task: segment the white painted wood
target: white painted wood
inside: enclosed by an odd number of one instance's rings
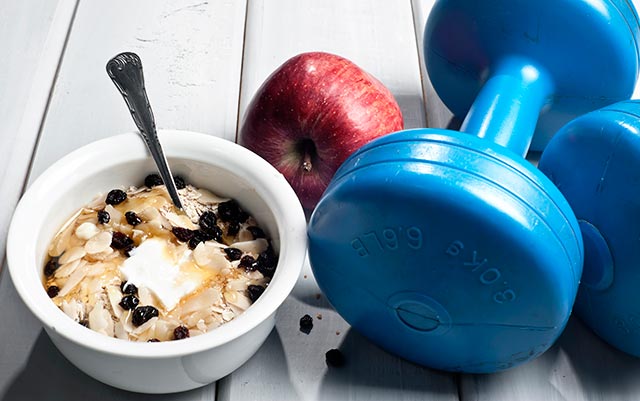
[[[247,35],[243,68],[240,107],[241,116],[254,94],[267,77],[272,72],[289,58],[300,53],[310,51],[324,51],[343,56],[377,78],[392,91],[402,110],[406,128],[425,127],[425,121],[420,84],[420,76],[411,9],[409,1],[357,0],[306,1],[286,0],[272,1],[258,0],[249,2]]]
[[[105,72],[106,61],[119,52],[129,50],[137,52],[143,58],[147,88],[155,113],[158,126],[199,131],[231,139],[235,138],[246,5],[244,1],[204,1],[188,0],[156,2],[151,0],[131,2],[126,0],[112,1],[82,0],[79,5],[43,125],[28,182],[34,179],[53,162],[65,154],[93,140],[127,131],[133,131],[135,127],[121,97]],[[8,275],[4,271],[0,285],[0,393],[0,400],[139,400],[215,400],[216,384],[182,394],[162,396],[148,396],[116,390],[87,377],[63,358],[19,299]],[[43,115],[34,105],[34,110],[24,118],[36,128],[30,144],[18,145],[14,136],[7,145],[13,151],[25,150],[30,154]],[[5,189],[15,185],[19,194],[26,177],[23,171],[20,176],[2,181],[3,197]],[[22,79],[34,86],[47,83],[44,77]],[[5,17],[10,20],[20,15],[15,10]],[[30,10],[25,4],[23,24]],[[34,60],[47,61],[45,56],[34,56]],[[20,45],[16,44],[12,52],[19,53]],[[7,205],[9,214],[15,205]],[[34,20],[34,24],[47,22]]]
[[[33,167],[32,180],[54,161],[80,146],[101,138],[124,132],[135,131],[135,126],[120,95],[105,72],[105,65],[110,58],[123,51],[133,51],[139,54],[143,62],[146,87],[158,127],[196,131],[230,139],[235,139],[246,2],[233,0],[215,1],[191,0],[169,1],[111,1],[87,0],[81,2],[53,96],[51,106],[43,128],[43,135]]]
[[[422,368],[402,360],[381,350],[349,328],[348,324],[330,307],[318,288],[307,263],[293,293],[278,312],[276,329],[258,353],[240,369],[218,383],[220,400],[458,400],[455,376]],[[383,82],[393,93],[401,106],[407,128],[425,126],[418,56],[410,1],[333,0],[300,2],[296,0],[274,1],[249,1],[240,108],[242,116],[255,92],[271,72],[292,56],[307,51],[327,51],[348,58]],[[342,349],[348,364],[341,368],[328,368],[325,362],[325,352],[333,348]],[[309,336],[299,331],[299,319],[306,313],[314,317],[314,327]]]
[[[15,206],[21,193],[55,75],[75,7],[76,0],[49,1],[45,0],[31,0],[15,2],[0,2],[0,47],[6,56],[0,68],[0,147],[0,186],[2,193],[0,200],[0,249],[4,249],[6,239],[5,235]]]
[[[436,0],[412,0],[412,5],[419,57],[422,77],[422,81],[427,119],[427,127],[440,128],[446,128],[450,125],[453,115],[443,103],[438,96],[434,89],[425,67],[423,35],[429,13]]]

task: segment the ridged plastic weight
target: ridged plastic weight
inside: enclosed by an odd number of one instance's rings
[[[540,160],[540,169],[555,183],[571,205],[578,219],[582,233],[585,252],[583,273],[575,308],[576,314],[596,333],[613,346],[632,355],[640,357],[640,122],[640,101],[629,101],[616,104],[578,118],[567,125],[551,140]]]
[[[561,115],[578,113],[589,106],[630,96],[639,63],[635,35],[638,30],[634,12],[623,2],[562,0],[536,1],[448,1],[436,2],[425,29],[425,55],[432,82],[450,109],[469,110],[460,132],[436,129],[405,130],[373,141],[352,155],[339,169],[311,217],[309,227],[309,255],[315,278],[333,306],[355,329],[388,351],[426,366],[452,371],[491,372],[512,367],[536,357],[550,347],[566,325],[575,298],[582,269],[583,247],[578,222],[563,196],[544,175],[523,158],[529,147],[542,109],[548,121],[556,121]]]

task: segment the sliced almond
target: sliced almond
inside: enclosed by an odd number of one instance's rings
[[[200,189],[196,192],[200,192],[200,196],[196,200],[200,203],[206,205],[213,205],[228,201],[230,198],[219,197],[221,196],[216,195],[209,191],[202,189]]]
[[[84,222],[77,227],[75,231],[75,235],[79,238],[83,240],[88,240],[100,232],[97,226],[91,222]]]
[[[209,288],[204,290],[199,294],[195,296],[190,298],[181,306],[180,313],[184,315],[190,314],[196,311],[203,310],[208,310],[210,306],[217,304],[221,301],[221,294],[217,289],[213,288]]]
[[[110,249],[112,238],[112,233],[104,231],[98,234],[93,237],[85,244],[84,249],[87,253],[92,254],[96,254],[104,252]]]
[[[63,297],[74,289],[86,275],[88,271],[86,265],[83,265],[75,270],[69,277],[68,279],[61,289],[58,295]]]
[[[263,238],[259,238],[254,240],[237,242],[231,245],[231,247],[239,249],[246,253],[249,253],[256,256],[263,252],[267,250],[268,246],[268,241]]]
[[[237,291],[235,294],[234,300],[232,301],[225,297],[226,298],[228,303],[234,306],[243,311],[247,309],[252,304],[249,298],[242,292]]]
[[[169,211],[165,213],[164,217],[170,222],[172,226],[180,227],[189,229],[194,230],[198,228],[191,220],[188,216],[183,214],[179,215],[173,212]]]
[[[65,264],[79,259],[83,257],[86,253],[85,249],[82,247],[72,247],[74,248],[67,249],[58,260],[59,264]]]
[[[218,272],[230,266],[230,262],[225,256],[220,247],[208,242],[202,242],[194,249],[193,256],[195,261],[200,267]]]
[[[62,278],[70,276],[82,262],[82,259],[77,259],[73,261],[60,266],[55,272],[55,277],[59,279],[60,278]]]

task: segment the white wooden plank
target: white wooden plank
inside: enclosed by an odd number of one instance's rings
[[[31,0],[16,2],[0,2],[0,47],[7,57],[0,68],[0,113],[0,149],[3,153],[0,159],[0,186],[2,193],[0,200],[0,249],[4,249],[7,230],[13,210],[21,193],[57,68],[76,4],[75,0],[48,1],[43,0]]]
[[[292,295],[279,310],[275,331],[257,354],[240,369],[218,383],[218,400],[390,400],[458,400],[455,376],[437,372],[408,363],[381,350],[349,328],[348,324],[333,310],[321,294],[307,263]],[[410,0],[399,2],[360,0],[306,1],[287,0],[275,2],[263,0],[249,2],[240,106],[241,116],[255,92],[269,74],[290,57],[306,51],[326,51],[346,57],[382,81],[393,93],[401,106],[407,128],[425,126],[417,49]],[[341,368],[328,368],[325,362],[325,352],[333,348],[342,349],[348,364]],[[306,314],[314,316],[314,327],[309,336],[299,331],[299,318]]]
[[[422,76],[422,80],[428,127],[439,128],[448,128],[452,122],[453,115],[443,103],[438,96],[426,71],[424,55],[424,43],[423,39],[424,31],[429,13],[436,0],[412,0],[412,4],[418,49]],[[453,123],[454,128],[457,128],[456,122]]]
[[[134,130],[134,126],[122,99],[104,71],[107,60],[119,52],[129,50],[139,53],[143,59],[147,87],[159,127],[194,130],[234,139],[236,130],[242,49],[246,5],[245,1],[220,1],[214,2],[187,0],[158,2],[153,0],[130,2],[125,0],[105,2],[93,0],[82,0],[78,8],[46,116],[29,178],[33,180],[55,160],[84,144],[103,137]],[[20,300],[5,271],[0,284],[0,339],[0,397],[4,400],[87,400],[130,400],[137,399],[170,400],[215,400],[216,385],[177,395],[164,396],[148,396],[116,390],[91,379],[72,366],[61,356]],[[39,128],[41,116],[33,115]],[[21,187],[24,182],[24,173],[18,181]]]
[[[88,0],[81,2],[53,96],[50,110],[43,128],[43,135],[33,167],[32,180],[54,161],[80,146],[98,139],[120,133],[135,131],[135,126],[120,95],[105,72],[105,65],[110,58],[123,51],[137,52],[142,59],[147,90],[158,127],[197,131],[235,140],[246,1],[225,0],[221,1],[183,0],[177,1],[110,1]]]
[[[402,110],[406,128],[425,127],[425,122],[417,52],[410,5],[408,1],[391,2],[358,0],[342,1],[337,0],[300,2],[293,0],[268,1],[259,0],[249,2],[247,35],[243,68],[240,107],[241,116],[254,94],[270,73],[292,56],[306,51],[325,51],[345,57],[377,78],[392,91]]]

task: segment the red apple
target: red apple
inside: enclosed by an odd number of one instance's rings
[[[400,109],[391,92],[380,82],[347,59],[329,53],[313,52],[298,55],[288,60],[269,77],[258,90],[248,107],[239,135],[239,143],[263,157],[285,176],[297,194],[303,206],[308,209],[313,209],[336,171],[349,155],[369,141],[386,134],[403,129],[403,121]]]

